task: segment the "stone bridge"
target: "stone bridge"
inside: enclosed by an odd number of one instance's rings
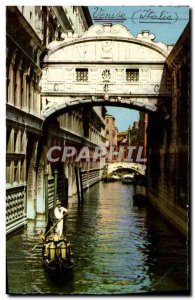
[[[107,173],[108,175],[117,170],[122,169],[128,169],[136,172],[137,173],[142,174],[140,175],[145,175],[146,167],[146,165],[138,164],[140,163],[126,162],[113,162],[115,163],[110,163],[108,164]]]
[[[82,36],[78,36],[69,32],[63,35],[64,41],[55,41],[48,45],[49,50],[43,61],[43,72],[41,81],[42,99],[42,116],[44,120],[53,115],[57,114],[61,114],[69,109],[86,106],[110,105],[127,107],[136,109],[141,111],[152,112],[157,110],[159,98],[165,101],[169,101],[170,93],[169,75],[164,65],[166,59],[172,48],[161,42],[154,42],[155,36],[148,31],[143,31],[135,37],[122,25],[113,25],[109,24],[101,25],[97,24],[90,27]]]

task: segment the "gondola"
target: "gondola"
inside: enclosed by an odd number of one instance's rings
[[[43,241],[42,252],[43,260],[46,267],[51,270],[71,269],[73,266],[74,262],[73,253],[71,249],[70,244],[65,237],[60,237],[57,233],[53,233],[46,237],[46,238],[44,242]]]
[[[35,245],[32,249],[33,252],[36,249],[38,245],[42,244],[42,255],[44,263],[47,268],[51,270],[72,269],[74,262],[73,253],[70,244],[67,240],[65,236],[60,236],[56,231],[55,233],[55,228],[57,225],[61,220],[60,218],[53,226],[50,217],[46,228],[46,233],[44,234],[42,230],[40,233],[40,237],[41,241]]]
[[[122,183],[125,184],[132,184],[134,179],[134,174],[133,173],[131,174],[124,174],[122,177]]]
[[[146,184],[146,180],[145,176],[138,174],[140,175],[135,175],[134,182],[134,194],[133,198],[134,202],[135,205],[139,205],[142,206],[147,204]]]

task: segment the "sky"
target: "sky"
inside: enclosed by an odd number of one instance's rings
[[[136,37],[143,30],[150,30],[156,37],[155,41],[161,41],[167,44],[174,44],[178,39],[188,22],[189,18],[189,7],[185,6],[88,6],[92,18],[94,23],[100,23],[102,24],[107,22],[111,23],[115,23],[122,24]],[[110,15],[114,14],[115,19],[127,19],[123,21],[112,21],[114,20],[109,21],[108,14]],[[154,19],[155,16],[160,17],[161,15],[161,20]],[[105,16],[103,22],[99,19],[103,19],[103,15]],[[98,19],[97,21],[94,19]]]
[[[139,112],[131,109],[120,107],[106,107],[107,111],[107,114],[110,114],[114,116],[115,118],[115,124],[119,131],[123,131],[127,130],[128,126],[133,124],[134,121],[138,121],[139,119]]]
[[[102,24],[106,23],[121,24],[127,27],[127,28],[131,33],[135,37],[144,30],[148,30],[155,35],[155,41],[161,41],[167,44],[175,44],[182,33],[189,20],[189,15],[190,11],[188,6],[88,6],[94,24]],[[127,130],[128,126],[133,124],[133,122],[139,119],[139,112],[137,111],[124,108],[114,107],[106,107],[107,113],[113,115],[116,120],[116,125],[119,131]]]

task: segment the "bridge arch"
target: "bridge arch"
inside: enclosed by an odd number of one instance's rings
[[[109,164],[108,163],[107,169],[107,173],[108,175],[114,173],[112,172],[117,171],[121,169],[127,169],[132,171],[136,173],[141,175],[145,175],[146,169],[146,165],[141,164],[132,162],[113,162]]]
[[[110,24],[100,25],[92,25],[81,37],[76,35],[71,32],[64,34],[64,40],[59,42],[55,41],[48,46],[49,50],[43,61],[43,72],[41,81],[42,97],[42,116],[44,120],[54,115],[63,113],[68,110],[87,105],[88,106],[110,105],[127,107],[148,112],[156,112],[159,99],[169,99],[170,95],[170,89],[167,79],[169,75],[165,67],[166,58],[171,50],[171,47],[161,42],[154,42],[155,36],[148,31],[144,31],[135,37],[122,25],[114,25]]]

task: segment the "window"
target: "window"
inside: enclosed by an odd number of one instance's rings
[[[11,177],[10,179],[11,171],[11,162],[8,162],[6,166],[6,181],[7,183],[11,183]]]
[[[139,80],[139,69],[126,69],[126,81],[131,82],[138,82]]]
[[[109,134],[109,130],[106,130],[106,134]]]
[[[106,119],[106,124],[110,123],[109,122],[109,119]]]
[[[76,71],[76,81],[83,82],[89,81],[88,80],[88,69],[86,68],[77,68]]]

